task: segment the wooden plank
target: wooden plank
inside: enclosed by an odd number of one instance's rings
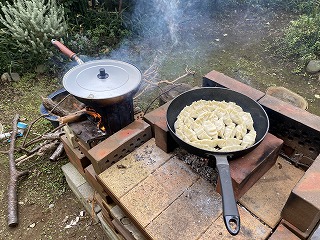
[[[245,194],[241,197],[239,201],[243,205],[251,212],[272,228],[273,228],[279,223],[281,218],[280,215],[281,211],[285,204],[287,199],[289,196],[291,191],[296,184],[305,172],[301,170],[292,165],[285,160],[279,157],[275,165]]]
[[[142,227],[146,227],[149,223],[163,211],[190,186],[200,177],[192,171],[188,166],[177,158],[173,157],[138,185],[120,199],[121,204]]]
[[[122,159],[116,164],[113,165],[97,176],[97,179],[106,191],[108,193],[114,198],[119,199],[125,194],[129,191],[140,182],[146,178],[160,166],[166,162],[173,155],[163,152],[160,148],[156,147],[154,137],[147,142]]]
[[[214,186],[202,178],[199,178],[193,185],[188,188],[186,188],[182,195],[178,198],[146,227],[146,231],[155,239],[159,240],[180,239],[188,240],[189,239],[197,239],[210,225],[215,220],[222,214],[221,196],[215,191]]]

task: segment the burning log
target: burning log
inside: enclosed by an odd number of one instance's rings
[[[17,183],[20,177],[21,177],[28,174],[30,172],[26,171],[21,172],[16,169],[16,166],[14,156],[14,152],[15,140],[17,132],[17,124],[19,117],[17,113],[13,120],[13,130],[12,132],[10,146],[8,154],[9,156],[9,163],[10,177],[8,185],[8,223],[9,227],[14,227],[18,225],[18,213],[17,208],[18,204],[17,197]]]

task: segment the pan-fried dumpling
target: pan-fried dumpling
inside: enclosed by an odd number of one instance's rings
[[[193,125],[194,127],[194,131],[198,139],[211,139],[211,138],[206,132],[203,126],[198,124],[197,125]]]
[[[232,124],[226,126],[225,129],[224,136],[226,139],[229,138],[233,138],[235,135],[235,126],[237,126],[233,123],[230,123]]]
[[[254,130],[252,130],[244,136],[242,141],[241,145],[245,147],[245,148],[251,146],[255,143],[256,135],[256,131]]]
[[[242,141],[238,139],[234,138],[229,138],[225,140],[225,147],[230,146],[235,146],[239,145],[238,146],[240,145]]]
[[[227,152],[240,150],[255,144],[256,133],[253,127],[253,120],[250,113],[244,112],[240,106],[233,102],[217,101],[213,100],[211,101],[199,100],[184,108],[178,116],[174,126],[176,133],[182,140],[199,148],[212,151],[222,151]]]
[[[235,135],[236,139],[243,139],[243,138],[247,133],[247,129],[245,125],[243,124],[239,125],[238,124],[235,128]]]
[[[242,115],[243,122],[245,123],[248,130],[253,130],[253,120],[251,114],[247,112],[243,112],[245,113]]]
[[[228,152],[239,151],[244,149],[244,147],[240,145],[236,146],[238,145],[235,145],[231,146],[226,146],[220,149],[219,151],[222,152]]]
[[[203,126],[206,133],[213,139],[214,139],[218,138],[218,134],[217,129],[214,123],[210,121],[206,120],[208,121],[204,121]]]
[[[184,135],[190,142],[198,140],[197,137],[196,133],[192,130],[189,128],[186,127],[182,129]]]
[[[218,135],[220,138],[224,138],[225,125],[223,119],[224,118],[221,118],[217,120],[216,119],[215,123],[218,134]]]
[[[237,113],[237,111],[233,109],[233,110],[229,112],[229,115],[231,119],[235,124],[240,125],[238,124],[243,124],[243,120],[240,115],[238,111]]]

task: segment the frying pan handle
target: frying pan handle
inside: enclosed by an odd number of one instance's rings
[[[216,160],[216,165],[219,175],[220,183],[222,194],[223,212],[223,216],[226,227],[229,233],[233,235],[237,235],[239,233],[240,227],[240,218],[237,206],[234,195],[231,179],[228,160],[227,161],[227,156],[221,155],[222,156],[218,155],[215,156]]]
[[[73,52],[63,44],[57,40],[53,39],[52,38],[51,43],[57,47],[60,51],[71,59],[77,61],[78,64],[83,64],[84,62],[76,55],[77,54]]]

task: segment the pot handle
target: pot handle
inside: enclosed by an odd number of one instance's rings
[[[222,155],[215,155],[216,161],[216,165],[219,175],[221,190],[222,194],[223,212],[223,216],[226,227],[228,231],[231,235],[237,235],[240,230],[240,218],[237,206],[234,195],[231,178],[230,173],[229,164],[226,156]]]
[[[57,40],[56,39],[52,39],[51,42],[53,45],[57,47],[60,51],[71,59],[77,61],[78,64],[83,64],[84,62],[76,55],[77,54],[73,52],[63,44]]]

